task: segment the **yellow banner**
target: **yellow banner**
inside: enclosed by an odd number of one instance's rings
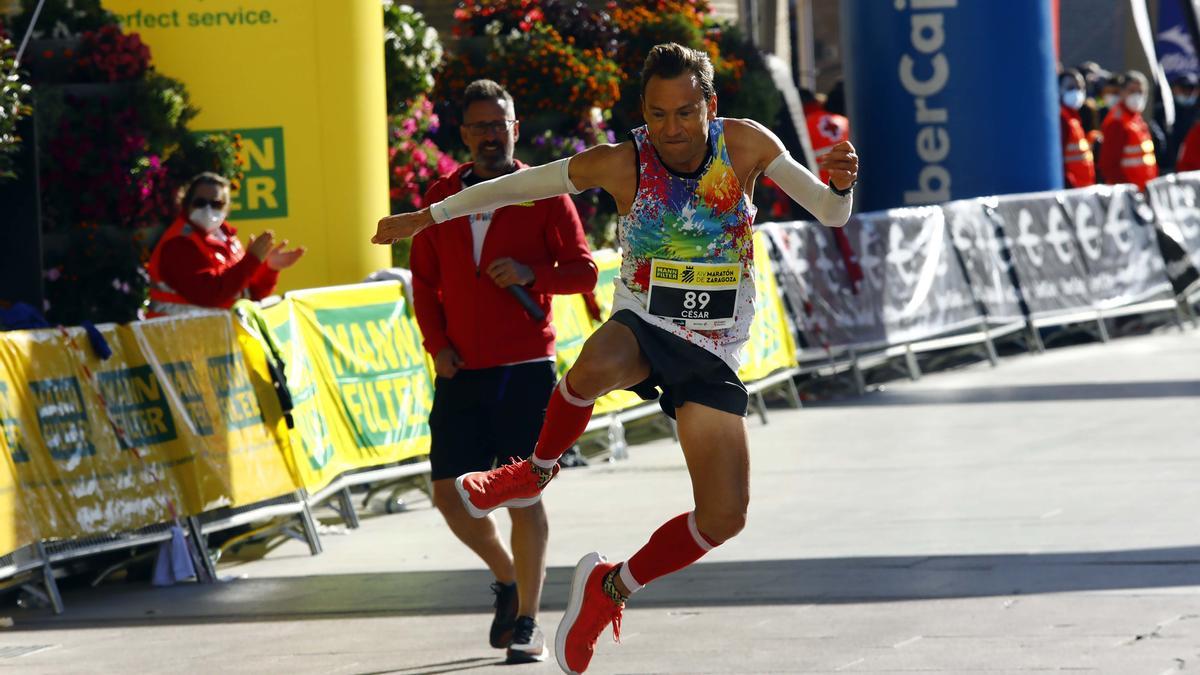
[[[12,389],[8,382],[0,381],[0,454],[0,556],[8,554],[37,540],[34,524],[19,485],[14,461],[28,462],[28,449],[21,440],[17,406],[12,398]]]
[[[594,292],[594,296],[600,309],[601,321],[607,320],[611,316],[614,300],[615,282],[620,276],[621,254],[611,249],[604,249],[593,252],[593,258],[598,268],[598,280]]]
[[[396,281],[290,293],[286,301],[263,312],[283,350],[289,386],[293,395],[295,427],[292,432],[294,461],[303,485],[311,492],[319,490],[344,471],[396,462],[429,452],[428,416],[432,406],[433,385],[431,365],[422,347],[420,335],[400,285]]]
[[[170,520],[174,512],[183,515],[189,507],[188,497],[177,480],[174,469],[193,460],[186,446],[179,442],[175,424],[158,383],[138,354],[129,354],[113,329],[104,330],[114,355],[104,363],[93,357],[82,329],[70,329],[70,336],[85,352],[74,351],[56,329],[7,333],[0,340],[0,375],[9,394],[16,431],[10,441],[22,450],[12,456],[19,485],[40,536],[47,539],[69,538],[134,529]],[[114,421],[125,430],[128,442],[120,442],[112,429]]]
[[[553,303],[554,326],[557,333],[556,351],[557,355],[556,367],[561,378],[578,357],[586,340],[601,325],[591,320],[586,304],[580,295],[554,296]],[[598,281],[593,294],[601,311],[601,322],[608,319],[611,314],[614,292],[614,281],[619,276],[621,256],[610,248],[593,252],[593,257],[598,269]],[[618,390],[598,399],[592,415],[600,415],[622,411],[644,402],[636,394],[623,390]]]
[[[145,353],[153,355],[151,366],[156,379],[153,386],[161,389],[167,405],[174,413],[174,429],[196,459],[176,471],[191,500],[191,510],[198,512],[226,506],[240,507],[281,496],[299,489],[299,480],[286,462],[288,438],[279,402],[271,384],[262,347],[224,312],[191,317],[157,319],[121,328],[122,338],[136,340]]]
[[[296,482],[285,466],[274,427],[282,420],[275,395],[263,395],[263,368],[249,366],[226,313],[202,317],[165,319],[127,326],[106,326],[100,331],[113,353],[107,361],[96,358],[82,329],[70,329],[66,338],[57,329],[6,333],[0,340],[0,387],[3,391],[5,443],[19,492],[32,522],[25,527],[45,539],[67,539],[136,529],[222,506],[243,506],[296,490]],[[20,540],[6,522],[0,540]],[[0,476],[0,499],[4,499],[3,480]]]
[[[751,328],[748,342],[744,349],[742,365],[739,370],[739,377],[747,383],[763,378],[779,369],[793,367],[796,363],[796,348],[788,322],[785,308],[780,295],[769,253],[769,243],[764,232],[756,231],[754,235],[754,277],[756,288],[756,312]]]
[[[559,377],[563,376],[578,357],[584,344],[595,328],[587,309],[586,303],[581,295],[553,295],[552,302],[553,326],[556,333],[556,367]]]

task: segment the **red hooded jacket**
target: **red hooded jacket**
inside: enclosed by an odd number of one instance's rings
[[[597,280],[597,269],[590,252],[577,211],[567,195],[504,207],[495,211],[483,243],[479,266],[474,263],[472,228],[466,216],[431,226],[414,237],[410,259],[413,281],[414,308],[426,351],[435,356],[444,348],[452,345],[463,361],[465,369],[481,369],[546,357],[555,354],[555,333],[551,320],[551,295],[591,292]],[[497,286],[485,271],[494,260],[507,257],[531,268],[536,279],[526,290],[545,313],[543,321],[533,321],[510,292]],[[463,189],[462,175],[473,165],[469,163],[438,179],[425,194],[425,203],[434,203]]]

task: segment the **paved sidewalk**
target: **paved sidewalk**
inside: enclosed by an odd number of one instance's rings
[[[1013,673],[1055,671],[1162,675],[1200,670],[1200,333],[1194,329],[1005,358],[997,369],[980,365],[887,386],[884,392],[792,410],[773,410],[767,427],[751,416],[753,467],[751,517],[746,531],[687,570],[657,582],[635,597],[625,614],[622,645],[602,642],[591,673]],[[365,517],[360,531],[322,537],[326,552],[314,559],[300,543],[287,543],[257,562],[221,566],[221,573],[245,578],[215,586],[182,585],[164,590],[118,584],[66,594],[67,614],[15,613],[16,628],[0,630],[0,672],[442,673],[491,671],[504,655],[485,645],[491,598],[483,566],[453,539],[427,501],[416,501],[409,513]],[[542,622],[551,640],[564,604],[572,565],[588,549],[627,558],[663,520],[690,508],[690,489],[681,453],[669,439],[631,447],[631,460],[561,473],[547,493],[552,534]],[[550,664],[509,667],[509,673],[557,673]]]

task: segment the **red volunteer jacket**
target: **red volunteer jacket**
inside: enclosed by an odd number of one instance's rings
[[[446,346],[453,346],[468,369],[482,369],[554,355],[556,335],[551,320],[551,295],[591,292],[597,280],[597,269],[585,239],[580,218],[568,195],[505,207],[495,211],[483,244],[479,268],[473,262],[473,236],[468,216],[431,226],[414,237],[410,259],[413,281],[414,308],[426,351],[434,356]],[[536,279],[526,290],[547,315],[540,323],[532,320],[508,290],[499,288],[484,271],[495,259],[508,257],[531,268]],[[436,202],[463,189],[462,175],[473,165],[469,163],[438,179],[425,194],[426,203]]]
[[[278,280],[278,273],[245,251],[236,236],[237,230],[226,222],[220,225],[226,239],[208,234],[181,215],[165,232],[153,251],[147,267],[151,282],[150,297],[150,315],[157,316],[178,313],[195,307],[230,308],[236,300],[246,297],[257,301],[271,294]]]
[[[1060,104],[1060,125],[1063,150],[1065,183],[1068,188],[1077,188],[1095,185],[1095,165],[1091,146],[1083,130],[1081,118],[1078,112]]]
[[[1178,159],[1175,167],[1177,172],[1195,171],[1200,169],[1200,124],[1194,124],[1186,135],[1185,139],[1178,152]]]
[[[815,159],[819,160],[824,155],[835,145],[840,142],[849,140],[849,120],[845,116],[829,113],[817,100],[804,105],[804,111],[808,128],[809,137]],[[819,177],[822,182],[827,184],[831,178],[828,173],[822,166]]]
[[[1111,109],[1102,127],[1103,137],[1099,169],[1107,184],[1133,183],[1143,190],[1148,181],[1158,176],[1158,171],[1153,142],[1148,126],[1141,114],[1129,110],[1122,102]]]

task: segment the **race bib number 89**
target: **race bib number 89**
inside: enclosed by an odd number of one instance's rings
[[[653,259],[646,308],[651,314],[668,319],[692,329],[711,330],[728,328],[734,325],[741,274],[741,265],[737,263],[692,263]]]

